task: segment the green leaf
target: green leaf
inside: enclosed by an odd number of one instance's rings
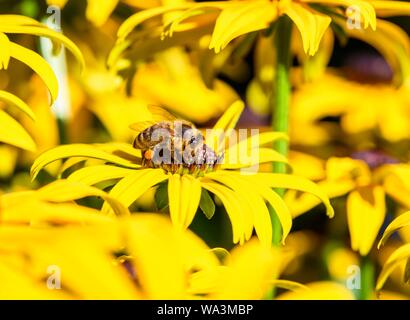
[[[213,216],[215,212],[215,205],[212,199],[207,190],[203,189],[202,189],[200,201],[200,205],[199,203],[200,208],[207,218],[207,219],[211,219]]]
[[[168,201],[168,182],[164,182],[164,183],[159,184],[155,194],[155,200],[157,208],[161,211],[167,208],[169,204]]]

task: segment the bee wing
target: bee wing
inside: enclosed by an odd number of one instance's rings
[[[151,105],[148,105],[148,109],[151,113],[153,117],[153,121],[157,122],[166,121],[173,121],[177,119],[178,118],[163,108],[159,106],[153,105],[149,104]]]
[[[156,122],[152,121],[142,121],[140,122],[134,123],[129,126],[129,128],[139,133],[151,126],[152,126],[156,124]]]
[[[175,122],[173,121],[178,121],[191,127],[196,127],[192,123],[186,120],[183,120],[178,118],[163,108],[159,106],[153,105],[148,105],[148,108],[150,112],[151,112],[153,117],[153,121],[157,122],[168,121]]]

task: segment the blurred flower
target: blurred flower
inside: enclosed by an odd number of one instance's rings
[[[403,113],[407,114],[406,108],[410,79],[410,42],[405,30],[391,22],[377,19],[377,30],[348,27],[345,20],[334,14],[333,19],[333,28],[326,30],[314,56],[306,55],[298,35],[295,31],[292,37],[292,51],[301,66],[292,70],[292,80],[295,87],[295,99],[292,103],[294,110],[291,115],[294,122],[291,128],[298,128],[302,124],[305,130],[292,130],[292,139],[297,143],[308,145],[322,144],[332,138],[335,132],[330,124],[316,123],[323,117],[336,115],[342,117],[342,128],[350,133],[380,127],[383,137],[389,140],[402,138],[402,132],[408,133],[400,123],[398,129],[387,131],[390,121],[397,120]],[[351,81],[344,80],[326,72],[328,64],[333,52],[335,35],[343,42],[347,42],[347,36],[366,42],[377,50],[388,64],[387,75],[394,85],[380,84],[375,86],[361,85]],[[274,42],[271,36],[258,38],[254,57],[255,63],[255,76],[247,88],[247,100],[253,110],[261,114],[270,114],[269,102],[272,97],[272,83],[275,79],[275,53]],[[376,61],[377,65],[372,64],[370,58],[360,59],[355,55],[354,62],[348,61],[350,66],[354,65],[357,70],[348,69],[344,70],[349,79],[363,79],[373,84],[377,78],[386,80],[386,74],[381,77],[380,72],[386,70],[386,65]],[[404,10],[391,10],[387,15],[406,15],[410,13],[409,5],[403,2],[391,1],[387,3],[382,1],[373,1],[369,4],[374,6],[378,16],[384,17],[387,13],[380,11],[380,6],[402,7]],[[388,123],[384,124],[379,119],[382,107],[387,103],[393,106],[387,111],[389,119]],[[395,102],[391,103],[389,99],[394,94]],[[300,134],[308,129],[311,135]],[[367,116],[363,110],[372,110]],[[372,71],[377,71],[377,74],[368,74]],[[357,8],[353,3],[351,8]],[[365,74],[358,74],[361,70]],[[358,116],[363,117],[360,122]]]
[[[376,290],[379,291],[381,290],[389,276],[397,269],[401,269],[402,273],[402,281],[406,284],[410,284],[410,244],[408,243],[395,249],[384,263],[383,267],[377,281]],[[393,233],[403,228],[408,230],[408,228],[410,225],[410,211],[401,214],[397,217],[387,226],[379,243],[378,248],[385,244],[387,240],[391,237]]]
[[[201,240],[190,232],[181,233],[175,230],[166,218],[152,214],[145,214],[107,223],[84,226],[74,226],[39,228],[7,224],[0,225],[0,277],[2,284],[0,292],[1,299],[179,299],[192,298],[186,279],[192,272],[218,264],[217,258]],[[47,288],[50,279],[55,278],[61,274],[60,290],[51,290]],[[52,273],[57,269],[59,273]]]
[[[202,78],[197,66],[190,61],[191,57],[181,48],[172,48],[157,54],[153,62],[145,63],[139,66],[134,77],[132,85],[132,95],[150,103],[165,106],[182,117],[196,122],[203,123],[221,114],[231,104],[239,98],[232,88],[222,81],[218,79],[212,79],[210,87],[207,86]]]
[[[227,1],[200,3],[184,3],[171,6],[165,6],[148,10],[135,14],[126,20],[118,31],[119,40],[125,40],[135,28],[147,20],[171,12],[178,13],[164,23],[163,35],[168,36],[191,30],[197,30],[199,34],[203,27],[215,24],[209,46],[217,53],[224,49],[229,42],[242,35],[252,32],[267,29],[279,16],[286,15],[292,19],[301,34],[304,51],[310,55],[314,55],[322,37],[332,20],[331,15],[324,14],[309,5],[315,2],[309,1]],[[365,1],[355,1],[347,3],[343,1],[337,1],[331,4],[325,1],[315,1],[331,11],[336,4],[346,8],[354,3],[360,10],[361,20],[364,28],[376,29],[376,14],[372,5]],[[158,30],[155,26],[151,29],[156,31],[150,36],[155,36]],[[339,12],[344,15],[343,11]],[[135,31],[137,35],[139,31]]]
[[[243,246],[234,248],[226,259],[224,265],[217,265],[192,274],[189,281],[190,285],[190,290],[197,295],[204,295],[209,299],[252,299],[263,299],[271,288],[273,280],[277,277],[281,260],[279,249],[275,248],[271,248],[261,245],[256,239],[252,239]]]
[[[350,266],[355,266],[359,265],[359,260],[357,255],[353,252],[347,248],[339,247],[331,251],[326,259],[329,274],[330,274],[331,278],[342,283],[346,283],[347,278],[351,275],[347,272]]]
[[[127,209],[103,191],[80,183],[67,180],[59,180],[37,190],[11,193],[1,196],[0,219],[0,264],[2,285],[0,292],[1,298],[38,299],[183,299],[192,298],[223,299],[234,297],[249,299],[263,298],[270,287],[281,262],[279,249],[262,246],[255,238],[242,247],[234,249],[225,260],[225,265],[220,264],[216,255],[219,249],[211,250],[198,238],[190,232],[177,230],[162,216],[151,214],[140,214],[130,217]],[[97,196],[108,200],[117,214],[118,218],[101,214],[98,210],[78,205],[71,201],[90,196]],[[61,280],[61,290],[47,290],[46,285],[50,266],[57,268],[64,276]],[[18,291],[12,283],[19,284]],[[98,265],[98,271],[92,271]]]
[[[86,18],[92,22],[96,26],[100,27],[105,24],[107,20],[116,7],[120,0],[107,0],[103,1],[93,0],[87,0],[86,14]],[[121,0],[121,2],[133,7],[140,8],[148,8],[152,7],[157,6],[163,1],[160,0]],[[47,0],[48,5],[55,5],[61,8],[65,6],[68,0]]]
[[[126,20],[118,31],[118,48],[123,51],[142,38],[150,39],[158,37],[174,36],[174,43],[188,42],[194,37],[198,37],[204,34],[213,33],[208,47],[217,53],[226,47],[233,39],[252,32],[268,29],[280,16],[287,15],[295,24],[300,33],[304,52],[312,57],[317,51],[322,38],[332,21],[336,23],[348,33],[352,29],[345,26],[347,20],[360,25],[350,33],[366,38],[369,36],[373,42],[376,26],[376,19],[377,13],[381,16],[402,15],[410,14],[410,7],[408,3],[396,1],[332,1],[274,1],[260,0],[258,1],[217,1],[202,3],[188,2],[154,8],[137,13]],[[167,18],[161,22],[149,25],[146,29],[144,23],[163,15]],[[351,12],[352,5],[357,9]],[[338,9],[340,7],[347,10]]]
[[[31,68],[45,83],[51,95],[51,104],[56,100],[58,92],[58,82],[53,70],[47,62],[39,55],[33,51],[11,41],[6,34],[27,34],[47,37],[61,45],[65,45],[74,55],[81,64],[84,64],[83,58],[80,51],[71,40],[61,34],[50,29],[46,26],[33,19],[24,16],[14,15],[1,15],[0,34],[1,51],[0,52],[0,69],[7,69],[9,64],[10,58],[14,58],[22,62]],[[36,147],[34,141],[30,136],[18,122],[6,112],[0,109],[0,141],[29,151],[34,151]],[[34,121],[35,117],[32,111],[23,100],[8,92],[0,90],[0,100],[19,109]]]
[[[280,295],[277,299],[284,300],[354,300],[354,296],[351,291],[347,289],[345,285],[340,284],[333,282],[324,281],[322,282],[316,282],[307,284],[305,288],[294,291],[290,291]]]
[[[116,215],[123,216],[129,215],[128,210],[118,201],[99,189],[80,183],[64,180],[58,180],[46,186],[34,191],[32,190],[8,193],[1,195],[0,214],[0,224],[4,223],[34,225],[41,225],[45,224],[56,225],[78,224],[103,222],[112,221],[112,216],[100,214],[99,210],[77,205],[71,201],[87,197],[94,196],[101,197],[107,201]]]
[[[376,291],[380,291],[383,287],[386,281],[393,271],[397,268],[401,267],[405,270],[403,278],[403,282],[407,284],[409,283],[409,273],[408,268],[410,256],[410,244],[405,244],[394,251],[387,260],[383,267],[381,272],[378,277],[376,287]]]
[[[406,85],[398,88],[388,85],[367,85],[349,81],[331,74],[327,74],[318,80],[304,84],[297,89],[293,97],[290,119],[291,125],[290,135],[294,144],[307,145],[321,145],[335,138],[339,124],[319,120],[329,117],[340,117],[340,127],[348,134],[355,134],[371,130],[390,142],[395,142],[410,138],[410,89]]]
[[[215,211],[203,209],[212,202],[207,192],[211,192],[221,200],[226,209],[232,224],[234,243],[242,243],[250,238],[254,227],[259,238],[264,245],[270,245],[272,237],[271,219],[265,200],[274,208],[282,226],[284,241],[291,228],[292,221],[289,211],[282,199],[272,188],[289,188],[311,193],[317,197],[326,205],[328,215],[333,217],[333,210],[320,188],[306,179],[288,174],[261,173],[241,174],[241,170],[252,167],[261,163],[276,161],[286,161],[286,159],[270,148],[262,146],[278,139],[284,138],[283,134],[267,132],[259,135],[255,147],[255,137],[251,137],[239,142],[235,141],[225,153],[225,159],[235,158],[233,163],[228,162],[221,164],[221,169],[203,164],[200,168],[193,166],[194,171],[173,164],[155,168],[147,167],[141,160],[141,153],[129,145],[117,144],[95,145],[84,145],[78,144],[61,146],[43,153],[34,163],[31,170],[33,178],[47,165],[59,159],[70,158],[64,165],[64,170],[77,163],[97,159],[107,164],[88,166],[78,170],[67,178],[72,181],[79,181],[92,185],[103,181],[120,179],[111,190],[109,194],[128,207],[150,188],[164,181],[168,183],[168,195],[171,220],[180,230],[190,226],[199,205],[210,219]],[[219,135],[234,127],[243,109],[243,104],[238,101],[231,106],[213,127]],[[258,150],[258,157],[252,157],[243,163],[238,162],[238,153],[244,146],[247,151]],[[110,211],[108,207],[103,207],[104,212]],[[181,170],[173,170],[175,165]],[[142,157],[146,159],[145,152]]]
[[[405,182],[410,171],[410,167],[406,164],[394,164],[395,160],[377,152],[368,151],[353,155],[354,158],[329,158],[324,165],[323,171],[324,177],[317,183],[327,194],[331,198],[347,195],[347,211],[348,225],[351,237],[351,245],[353,250],[358,251],[363,256],[367,255],[371,249],[385,218],[386,212],[385,196],[388,195],[404,206],[409,205],[408,200],[410,189]],[[318,202],[308,194],[299,195],[293,191],[289,191],[285,196],[285,200],[290,209],[293,216],[297,216],[302,213],[307,211],[316,206]],[[290,161],[292,165],[297,167],[299,163]]]

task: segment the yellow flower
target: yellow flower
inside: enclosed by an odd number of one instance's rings
[[[376,287],[376,291],[381,290],[385,283],[388,278],[395,269],[401,267],[405,270],[403,280],[408,285],[409,279],[408,262],[410,258],[410,244],[405,244],[394,251],[387,260],[383,267],[381,272],[378,277]]]
[[[392,15],[409,14],[410,10],[408,3],[396,1],[370,1],[354,0],[350,1],[340,0],[329,1],[325,0],[277,1],[260,0],[256,1],[214,1],[202,3],[181,3],[149,9],[135,14],[126,20],[119,30],[118,35],[120,42],[126,39],[134,29],[150,19],[169,13],[174,14],[165,20],[163,31],[155,25],[149,29],[151,34],[147,34],[147,29],[142,27],[142,31],[136,31],[136,36],[154,37],[160,34],[178,37],[175,41],[179,42],[179,35],[185,35],[186,41],[194,35],[201,35],[212,32],[212,37],[208,47],[218,53],[232,40],[242,35],[253,32],[266,29],[282,15],[287,15],[295,24],[301,35],[304,51],[310,55],[314,55],[318,49],[321,40],[333,19],[339,22],[344,19],[335,18],[339,16],[345,16],[344,24],[347,19],[356,19],[362,28],[376,30],[376,12],[382,16],[387,14]],[[356,8],[356,16],[352,16],[351,7]],[[347,11],[339,10],[340,6]]]
[[[269,248],[260,244],[256,239],[252,239],[243,246],[234,248],[225,260],[223,265],[217,265],[192,274],[189,281],[192,293],[196,295],[205,295],[207,299],[220,299],[224,300],[229,299],[263,299],[271,288],[273,280],[278,276],[279,268],[281,261],[279,249],[275,248]]]
[[[264,245],[270,245],[272,238],[271,220],[265,200],[273,207],[281,223],[283,231],[282,242],[291,229],[292,220],[288,209],[283,200],[272,188],[289,188],[311,193],[317,197],[326,205],[328,215],[333,217],[333,210],[321,189],[308,180],[295,175],[253,172],[255,174],[241,174],[241,170],[249,169],[258,164],[275,161],[286,161],[286,159],[270,148],[263,145],[285,137],[282,133],[266,132],[232,144],[225,152],[225,159],[235,159],[217,166],[205,167],[199,171],[191,172],[176,164],[164,165],[157,168],[150,168],[141,161],[141,152],[126,144],[85,145],[79,144],[61,146],[44,153],[37,158],[31,169],[32,177],[35,178],[40,170],[49,164],[59,159],[70,158],[64,163],[62,171],[76,164],[86,161],[88,165],[74,172],[67,179],[71,181],[78,181],[91,185],[104,181],[112,181],[115,185],[108,194],[128,207],[151,187],[163,182],[167,182],[167,191],[171,220],[178,229],[185,229],[190,225],[199,206],[209,218],[213,215],[214,207],[208,193],[210,192],[220,199],[225,207],[232,224],[234,243],[242,243],[250,238],[254,227],[258,237]],[[220,140],[221,133],[234,127],[243,109],[243,103],[237,100],[225,113],[214,126]],[[258,154],[241,162],[237,161],[238,152],[246,153],[252,150]],[[103,206],[103,212],[110,212],[109,207]],[[146,159],[145,152],[142,157]]]
[[[338,124],[334,123],[319,122],[319,120],[328,117],[341,117],[340,125],[343,131],[351,135],[369,131],[374,132],[390,142],[396,142],[410,138],[410,89],[406,86],[396,88],[390,85],[366,85],[350,81],[328,74],[314,81],[301,85],[295,92],[293,97],[290,117],[291,139],[294,144],[311,145],[321,145],[335,138]]]
[[[200,239],[190,232],[182,232],[172,227],[168,219],[155,214],[138,214],[131,217],[126,208],[103,191],[80,183],[67,180],[59,180],[37,190],[11,193],[1,196],[0,219],[0,279],[4,285],[0,288],[0,297],[7,299],[182,299],[192,298],[223,299],[231,298],[250,299],[262,299],[272,285],[290,287],[288,281],[274,280],[282,261],[278,248],[263,247],[255,238],[242,247],[236,248],[225,258],[223,266],[216,258],[221,249],[210,250]],[[97,196],[109,200],[119,218],[103,215],[97,210],[77,205],[71,201],[90,196]],[[61,276],[60,290],[50,290],[46,288],[51,270],[57,270]]]
[[[203,123],[221,114],[233,102],[239,98],[234,90],[223,81],[211,78],[209,88],[204,81],[196,65],[191,61],[192,57],[181,48],[171,48],[160,53],[151,61],[144,63],[140,63],[130,81],[131,95],[127,97],[125,86],[121,84],[121,78],[110,71],[98,69],[89,70],[85,82],[85,87],[90,96],[89,108],[102,121],[114,140],[119,141],[129,141],[132,132],[124,123],[136,122],[144,120],[144,105],[155,105],[164,106],[182,117],[198,123]]]
[[[120,202],[114,199],[99,189],[76,182],[64,180],[58,180],[48,185],[35,191],[32,190],[8,193],[1,195],[0,214],[0,224],[4,223],[34,225],[39,225],[50,224],[48,225],[73,224],[100,223],[112,221],[114,216],[129,216],[129,211]],[[96,196],[105,199],[111,207],[115,215],[102,215],[98,210],[78,205],[72,202],[72,201],[91,196]]]
[[[140,214],[131,216],[128,210],[118,201],[99,189],[80,183],[61,179],[34,191],[17,192],[0,195],[0,280],[3,284],[0,289],[0,297],[4,299],[179,299],[192,298],[186,279],[194,272],[212,268],[219,264],[217,257],[200,239],[190,232],[181,232],[173,228],[169,220],[159,215],[151,214]],[[111,206],[116,215],[104,215],[98,210],[76,204],[74,200],[94,196],[104,198]],[[47,288],[50,278],[59,281],[60,290],[51,290]],[[58,272],[53,276],[63,276],[58,280],[52,277],[54,271]]]
[[[0,69],[8,69],[10,59],[13,58],[22,62],[31,68],[45,83],[51,95],[51,104],[56,100],[58,92],[58,84],[57,79],[51,67],[40,55],[35,52],[9,40],[7,34],[27,34],[47,37],[56,42],[68,48],[82,65],[84,64],[81,53],[74,43],[61,34],[50,29],[46,26],[33,19],[27,17],[15,15],[1,15],[0,32]],[[0,141],[30,151],[34,151],[36,146],[33,140],[21,125],[16,120],[0,108]],[[0,90],[0,100],[19,109],[34,121],[35,117],[32,111],[23,100],[8,92]]]
[[[377,30],[357,28],[352,28],[340,17],[333,16],[333,23],[340,28],[338,33],[328,28],[323,36],[317,51],[314,56],[306,55],[299,36],[292,36],[292,53],[296,56],[301,67],[293,69],[292,77],[293,83],[296,88],[292,103],[292,127],[299,130],[292,130],[292,140],[298,143],[309,144],[320,144],[329,140],[333,135],[331,123],[328,127],[313,122],[319,120],[321,116],[337,114],[341,116],[343,129],[350,133],[380,127],[383,136],[391,141],[401,139],[403,135],[408,133],[405,121],[400,116],[408,113],[408,94],[410,79],[410,42],[407,33],[398,26],[388,21],[377,19]],[[385,59],[393,71],[393,86],[386,85],[366,86],[347,81],[326,73],[327,67],[333,52],[335,33],[339,35],[341,29],[347,36],[366,42],[375,48]],[[275,51],[273,37],[259,37],[257,43],[254,57],[255,63],[255,76],[247,88],[247,101],[252,109],[256,112],[265,115],[270,113],[269,103],[272,87],[272,82],[275,78]],[[391,6],[396,9],[389,11],[388,15],[409,15],[408,4],[396,1],[382,2],[370,1],[378,16],[385,17],[387,12],[383,12],[379,9],[384,6]],[[379,119],[384,119],[381,113],[382,106],[387,102],[393,107],[386,111],[388,121],[384,122]],[[396,121],[400,125],[392,126],[390,121]],[[394,103],[388,100],[394,95]],[[357,7],[353,3],[349,10]],[[402,11],[397,9],[402,6]],[[402,86],[399,90],[396,86]],[[368,108],[371,112],[367,113]]]
[[[327,265],[329,273],[331,278],[341,283],[345,283],[350,275],[347,271],[350,266],[355,266],[359,265],[359,260],[357,255],[349,249],[342,247],[338,247],[331,251],[327,257],[326,262],[327,260]]]
[[[192,298],[186,279],[195,271],[213,267],[219,263],[216,257],[200,239],[190,232],[177,232],[165,218],[158,215],[146,214],[107,223],[84,226],[72,226],[39,228],[7,224],[0,225],[0,279],[2,283],[0,294],[1,299],[183,299]],[[49,285],[58,285],[61,290],[49,290]]]
[[[410,194],[410,188],[407,183],[410,172],[410,167],[406,164],[400,164],[380,153],[371,151],[355,153],[354,158],[337,158],[333,157],[326,161],[323,172],[324,176],[318,183],[330,198],[334,198],[347,195],[347,217],[351,240],[351,246],[353,250],[357,251],[363,256],[367,255],[371,249],[385,218],[386,212],[385,196],[387,194],[403,206],[409,206],[408,198]],[[284,198],[294,217],[309,210],[317,205],[317,200],[307,194],[299,196],[296,192],[289,191]],[[290,162],[296,167],[298,163]]]

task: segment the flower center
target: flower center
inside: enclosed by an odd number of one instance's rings
[[[172,142],[170,148],[165,148],[163,144],[159,144],[150,149],[143,150],[143,155],[142,166],[148,168],[161,168],[166,172],[184,174],[190,174],[196,176],[202,176],[206,173],[216,171],[223,158],[223,155],[217,155],[214,150],[213,150],[205,144],[198,145],[194,148],[182,145],[178,147]]]
[[[395,164],[400,162],[396,159],[380,151],[374,150],[370,150],[368,151],[362,151],[356,152],[351,155],[351,158],[364,161],[371,169],[375,169],[383,165],[388,164]]]

